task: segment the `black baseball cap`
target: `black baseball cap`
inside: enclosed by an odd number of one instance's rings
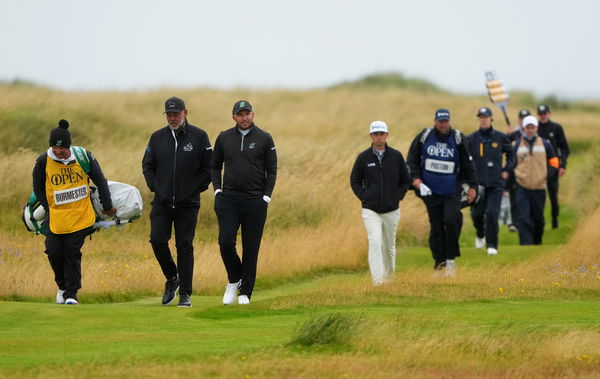
[[[163,113],[172,112],[181,112],[185,110],[186,108],[184,101],[182,99],[175,97],[171,97],[165,101],[165,112]]]
[[[522,119],[523,118],[532,114],[530,112],[528,109],[521,109],[518,114],[518,117]]]
[[[439,108],[435,113],[435,115],[434,120],[439,121],[446,120],[446,121],[450,120],[450,114],[449,110],[443,108]]]
[[[492,111],[490,108],[486,107],[482,107],[478,110],[477,115],[477,117],[483,116],[492,117]]]
[[[252,106],[248,101],[244,100],[240,100],[236,102],[233,107],[232,114],[236,114],[243,110],[247,110],[252,112]]]
[[[542,104],[537,107],[537,113],[540,114],[545,114],[551,112],[550,108],[549,106],[545,104]]]

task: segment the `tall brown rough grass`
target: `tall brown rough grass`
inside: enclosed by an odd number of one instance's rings
[[[350,89],[295,91],[274,90],[254,91],[243,89],[225,91],[209,89],[165,89],[143,92],[65,92],[41,88],[0,85],[0,138],[12,141],[0,154],[0,295],[53,296],[55,289],[44,252],[43,237],[25,232],[20,220],[21,208],[31,190],[31,172],[36,156],[46,149],[48,132],[61,117],[70,120],[74,144],[83,145],[93,152],[101,164],[108,179],[136,185],[142,193],[146,207],[142,218],[123,230],[100,231],[84,246],[82,294],[127,291],[156,294],[161,290],[164,280],[148,243],[149,227],[148,217],[151,195],[145,185],[141,170],[141,162],[146,142],[153,131],[165,125],[162,109],[165,98],[175,95],[184,98],[189,110],[189,122],[205,129],[213,142],[220,131],[232,126],[230,112],[233,102],[241,98],[249,99],[255,107],[256,123],[273,134],[279,157],[279,171],[259,259],[259,277],[282,277],[330,267],[366,268],[366,237],[360,216],[360,206],[349,188],[349,171],[358,152],[369,146],[368,124],[375,119],[385,120],[390,127],[389,144],[406,153],[411,140],[421,129],[431,124],[434,110],[442,106],[451,109],[454,126],[466,133],[477,129],[476,110],[489,101],[483,96],[456,96],[432,93],[419,93],[401,89],[359,90]],[[195,243],[196,255],[194,286],[196,291],[209,292],[224,285],[226,278],[218,251],[216,218],[214,218],[212,188],[203,193]],[[423,205],[410,193],[401,206],[400,233],[421,244],[426,244],[428,224]],[[588,242],[600,223],[599,215],[587,219],[565,250],[564,264],[593,263],[598,257],[591,248],[598,242]],[[595,114],[570,111],[556,114],[571,140],[588,140],[597,136],[600,131]],[[562,187],[561,196],[572,204],[577,203],[577,189]],[[491,273],[474,271],[457,281],[478,281]],[[513,111],[528,104],[510,104]],[[497,128],[504,129],[501,117],[497,117]],[[537,262],[533,262],[528,270],[534,273]]]

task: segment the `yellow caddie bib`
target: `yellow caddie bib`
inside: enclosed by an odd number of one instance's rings
[[[72,233],[89,227],[94,224],[96,217],[90,198],[89,178],[77,161],[68,165],[57,162],[48,157],[46,164],[46,195],[49,207],[50,226],[50,231],[55,234],[61,234]]]

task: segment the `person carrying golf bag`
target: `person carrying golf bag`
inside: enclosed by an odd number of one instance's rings
[[[37,158],[33,172],[33,192],[46,212],[46,230],[45,251],[55,276],[55,281],[59,288],[56,298],[58,304],[78,304],[77,292],[81,287],[81,249],[87,236],[96,220],[96,216],[90,197],[90,178],[98,189],[101,203],[105,214],[111,216],[115,214],[107,182],[98,162],[89,151],[77,150],[86,156],[77,157],[71,145],[71,136],[68,130],[69,124],[66,120],[60,120],[58,127],[51,130],[49,141],[50,148]],[[81,161],[89,162],[89,169],[82,167]]]

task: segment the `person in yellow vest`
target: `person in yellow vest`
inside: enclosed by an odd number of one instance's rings
[[[538,120],[532,116],[526,116],[522,122],[524,134],[515,141],[514,150],[516,154],[516,161],[514,171],[516,182],[516,205],[518,216],[518,232],[521,245],[538,245],[542,243],[545,222],[544,217],[544,208],[545,204],[547,179],[557,174],[559,166],[559,160],[550,142],[537,134],[538,128]]]
[[[66,120],[60,120],[58,127],[51,130],[49,141],[50,148],[38,157],[33,172],[33,190],[37,198],[46,211],[46,220],[47,230],[45,244],[45,249],[59,289],[56,298],[58,304],[78,304],[77,292],[81,287],[81,251],[84,241],[96,219],[96,216],[90,198],[89,178],[93,181],[98,189],[100,200],[106,215],[112,216],[117,212],[112,203],[107,182],[98,162],[90,152],[83,150],[88,159],[81,157],[84,161],[89,162],[89,167],[83,167],[71,147],[71,136],[68,130],[69,124]]]

